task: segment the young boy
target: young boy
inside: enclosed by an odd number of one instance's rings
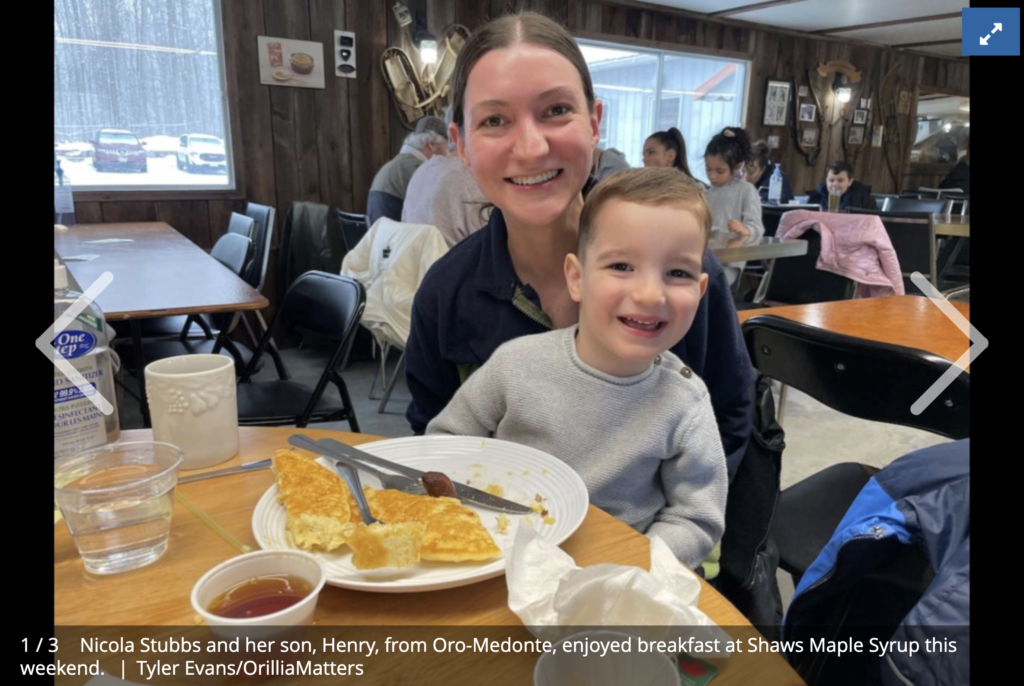
[[[847,162],[841,160],[832,163],[827,169],[826,181],[809,195],[810,202],[822,204],[823,208],[827,208],[830,191],[836,190],[840,195],[839,209],[843,210],[851,207],[875,210],[876,206],[875,200],[871,196],[871,187],[855,180],[853,167]]]
[[[663,538],[682,562],[695,569],[710,553],[723,534],[727,484],[726,461],[706,385],[669,350],[689,331],[709,277],[700,270],[712,218],[699,184],[674,168],[648,167],[623,171],[598,184],[588,197],[581,215],[577,252],[565,258],[565,274],[570,295],[579,305],[579,325],[515,339],[501,346],[484,365],[469,378],[447,406],[427,427],[427,434],[479,435],[513,441],[546,451],[571,465],[586,483],[592,503],[646,534]]]

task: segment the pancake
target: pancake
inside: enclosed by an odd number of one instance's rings
[[[310,551],[331,551],[345,545],[352,528],[346,526],[358,513],[351,495],[343,479],[329,469],[311,459],[292,450],[277,450],[272,463],[272,470],[277,480],[279,502],[286,510],[286,529],[298,547]]]
[[[458,499],[415,495],[391,489],[377,490],[366,488],[365,492],[372,514],[382,522],[391,523],[414,521],[422,522],[425,526],[420,554],[421,560],[455,562],[491,560],[502,553],[488,531],[484,527],[477,513],[461,504]]]
[[[385,567],[403,568],[416,565],[419,561],[425,525],[420,522],[411,521],[391,524],[357,524],[347,542],[353,552],[352,563],[358,569],[377,569]]]

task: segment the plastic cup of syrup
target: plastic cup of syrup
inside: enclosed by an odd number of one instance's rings
[[[320,562],[311,554],[295,550],[264,550],[244,554],[230,559],[209,570],[193,587],[191,601],[196,612],[211,626],[298,626],[311,624],[318,596],[326,581],[326,575]]]

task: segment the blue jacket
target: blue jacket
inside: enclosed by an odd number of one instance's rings
[[[796,639],[804,629],[825,623],[822,619],[836,600],[836,594],[869,572],[887,552],[902,546],[919,546],[935,574],[920,600],[908,611],[891,639],[905,645],[914,640],[921,649],[912,656],[905,649],[877,659],[872,667],[878,683],[895,686],[912,683],[918,686],[960,685],[969,683],[970,499],[969,438],[916,451],[897,459],[872,477],[851,506],[827,545],[800,580],[784,623],[786,639]],[[956,651],[924,650],[928,638],[956,642]],[[870,621],[876,609],[881,619],[886,607],[862,609],[858,613]]]
[[[414,432],[422,434],[428,422],[444,408],[466,378],[487,360],[500,344],[517,337],[547,331],[552,327],[534,289],[518,280],[507,247],[508,234],[502,213],[495,208],[487,226],[467,237],[434,263],[426,275],[414,299],[410,334],[405,351],[406,375],[412,399],[406,415]],[[744,344],[726,276],[717,258],[707,250],[702,268],[709,274],[709,284],[690,331],[672,350],[703,379],[709,390],[726,456],[730,479],[742,458],[750,432],[753,412],[753,388],[755,373]]]

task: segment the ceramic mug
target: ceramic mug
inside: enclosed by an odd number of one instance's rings
[[[235,366],[232,358],[218,354],[191,354],[166,358],[151,363],[145,367],[146,390],[151,416],[154,440],[174,444],[181,448],[184,455],[183,469],[198,469],[222,463],[238,453],[239,438]]]

